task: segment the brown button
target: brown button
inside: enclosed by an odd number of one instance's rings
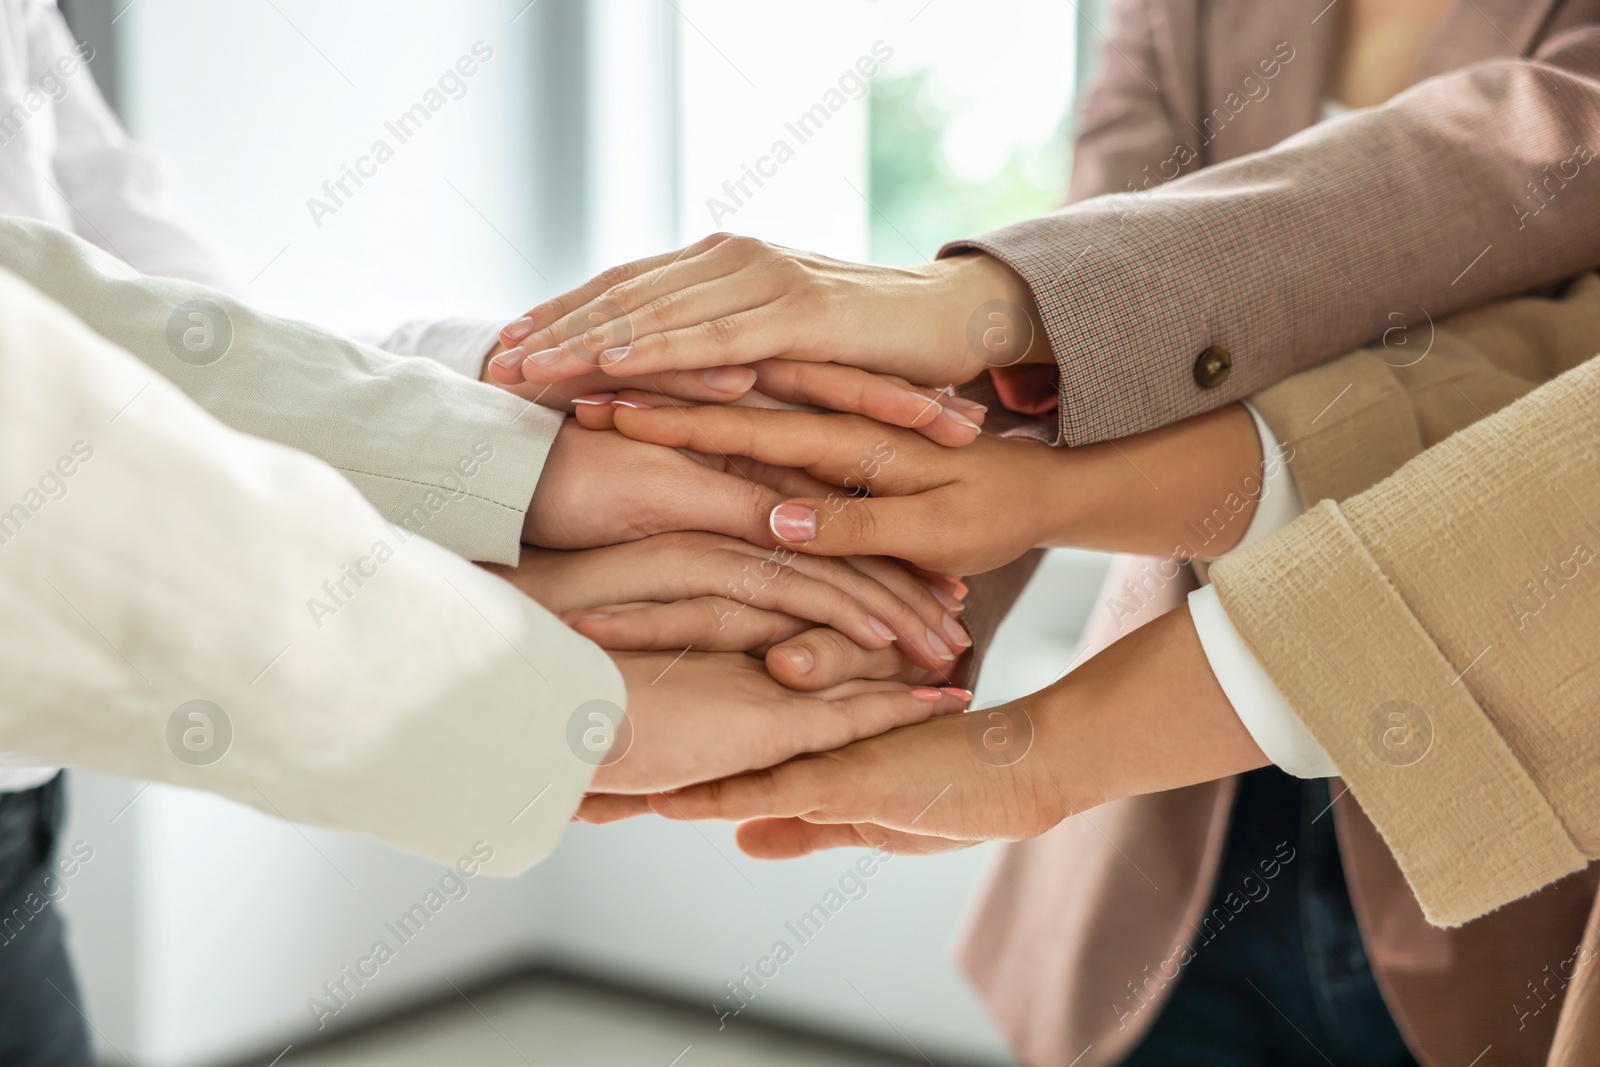
[[[1199,386],[1206,389],[1216,388],[1229,377],[1232,365],[1232,357],[1227,349],[1218,345],[1213,345],[1202,351],[1196,360],[1193,369],[1194,378]]]

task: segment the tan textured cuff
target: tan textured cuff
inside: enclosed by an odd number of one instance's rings
[[[1290,464],[1304,500],[1309,504],[1325,499],[1343,500],[1376,484],[1421,452],[1423,448],[1411,402],[1401,382],[1381,359],[1364,349],[1296,375],[1251,397],[1251,401],[1290,453]]]
[[[1455,926],[1523,896],[1588,863],[1544,797],[1335,505],[1326,500],[1282,533],[1214,563],[1210,573],[1222,602],[1249,647],[1335,764],[1365,813],[1382,834],[1432,924]]]

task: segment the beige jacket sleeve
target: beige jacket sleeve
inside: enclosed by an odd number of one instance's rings
[[[1324,499],[1342,500],[1372,487],[1418,454],[1600,352],[1600,276],[1591,273],[1578,278],[1557,298],[1529,297],[1499,302],[1440,321],[1392,326],[1376,344],[1299,374],[1250,398],[1291,455],[1290,463],[1303,498],[1309,504]]]
[[[1248,646],[1331,758],[1392,851],[1432,923],[1460,924],[1584,866],[1600,853],[1600,748],[1594,726],[1600,697],[1600,458],[1600,358],[1593,358],[1429,449],[1377,484],[1339,504],[1326,498],[1288,529],[1216,563],[1209,572],[1224,606]]]
[[[304,323],[272,316],[194,282],[145,276],[89,243],[43,224],[18,218],[0,218],[0,267],[11,271],[176,386],[202,408],[232,429],[308,452],[341,472],[384,517],[469,559],[509,564],[516,563],[525,513],[562,416],[484,384],[465,379],[434,362],[391,355]]]
[[[506,583],[378,514],[342,476],[312,455],[237,432],[208,415],[173,385],[4,270],[0,272],[0,603],[0,748],[59,763],[215,792],[278,817],[371,835],[443,863],[480,862],[490,873],[513,874],[544,856],[555,844],[594,770],[568,741],[570,721],[590,700],[623,706],[624,686],[608,656]],[[117,315],[114,299],[97,314]]]

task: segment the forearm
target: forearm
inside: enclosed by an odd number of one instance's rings
[[[1035,723],[1037,748],[1050,783],[1066,797],[1074,812],[1123,797],[1169,790],[1233,775],[1269,763],[1235,713],[1211,671],[1186,607],[1181,607],[1123,638],[1048,688],[1020,702]]]

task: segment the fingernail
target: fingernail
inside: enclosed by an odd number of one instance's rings
[[[962,648],[971,647],[972,641],[960,624],[952,617],[946,617],[942,625],[945,634],[953,644]]]
[[[981,431],[981,427],[970,419],[951,408],[948,407],[943,411],[944,417],[957,424],[957,425]]]
[[[791,542],[808,542],[817,536],[818,526],[816,513],[810,508],[797,504],[782,504],[775,507],[769,515],[769,528],[776,539]]]
[[[575,398],[571,401],[574,405],[603,406],[611,403],[617,394],[613,392],[599,393]]]
[[[613,400],[612,405],[637,410],[654,410],[654,405],[633,401],[617,400]]]
[[[950,686],[948,687],[940,687],[941,692],[951,697],[964,701],[970,701],[974,694],[970,691],[963,688]]]
[[[558,347],[554,347],[529,354],[526,358],[541,366],[547,365],[552,362],[560,355],[562,350]]]
[[[943,698],[939,690],[935,689],[918,687],[910,690],[909,694],[920,701],[927,702],[936,702]]]
[[[969,586],[963,580],[953,577],[948,577],[945,579],[949,584],[950,591],[958,598],[964,599],[969,591]]]
[[[952,661],[956,658],[954,653],[946,642],[931,627],[926,629],[925,639],[931,651],[938,657],[947,661]]]
[[[629,346],[623,346],[607,349],[602,352],[602,359],[608,364],[614,364],[620,362],[628,355],[631,350],[631,345]]]
[[[779,652],[800,675],[809,674],[815,666],[815,658],[811,651],[803,646],[779,649]]]
[[[505,368],[513,368],[519,366],[528,355],[521,347],[507,349],[492,358],[491,362],[495,365]]]
[[[576,612],[568,612],[561,615],[562,621],[570,626],[578,622],[592,620],[605,620],[611,618],[610,613]]]
[[[953,594],[940,586],[936,584],[929,587],[929,591],[947,612],[954,613],[959,613],[962,609],[961,601]]]
[[[722,367],[709,370],[703,373],[702,380],[707,387],[715,391],[731,393],[745,393],[755,384],[757,375],[754,370],[744,367]]]
[[[501,335],[514,341],[521,341],[534,332],[534,319],[524,316],[510,323],[502,329]]]
[[[868,626],[876,635],[885,640],[892,642],[898,639],[893,630],[882,621],[873,617],[868,617]]]
[[[950,397],[945,401],[946,407],[954,407],[967,415],[979,415],[987,412],[987,406],[961,397]]]

